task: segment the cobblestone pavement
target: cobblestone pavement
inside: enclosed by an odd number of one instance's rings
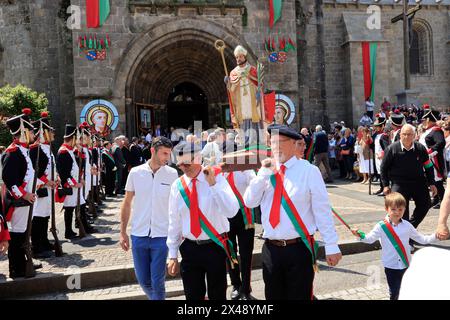
[[[95,226],[99,229],[98,233],[77,241],[70,242],[63,239],[64,231],[63,215],[60,211],[62,207],[57,207],[57,224],[65,255],[59,258],[53,257],[40,260],[44,268],[38,270],[38,274],[44,273],[65,274],[70,266],[76,266],[85,270],[105,267],[129,267],[133,265],[131,251],[125,253],[119,246],[119,213],[122,196],[105,201],[104,211],[95,222]],[[365,232],[369,232],[378,220],[383,218],[385,214],[383,206],[384,198],[368,195],[368,186],[357,183],[344,182],[336,180],[335,184],[328,185],[330,201],[335,209],[346,219],[349,224],[357,226]],[[334,292],[336,288],[342,288],[337,282],[333,288],[319,289],[316,296],[320,299],[387,299],[388,295],[385,287],[361,290],[358,286],[344,288],[346,289]],[[137,285],[125,285],[112,288],[101,288],[84,292],[76,292],[68,294],[60,294],[59,299],[78,299],[84,297],[92,299],[104,297],[106,294],[112,296],[141,291]],[[426,234],[434,232],[437,221],[438,210],[431,209],[426,217],[419,227],[419,231]],[[339,236],[339,243],[357,240],[342,224],[335,219],[336,229]],[[8,273],[8,263],[6,257],[0,257],[0,282],[6,281]],[[252,283],[256,287],[263,287],[262,278],[254,277]],[[259,252],[263,241],[255,238],[255,252]],[[168,286],[180,287],[180,282],[174,281],[167,281]],[[379,259],[380,252],[376,250],[373,254],[374,259]],[[48,298],[58,299],[59,295],[52,295]],[[261,228],[258,224],[257,234],[261,233]],[[262,290],[258,298],[262,299],[264,295]],[[376,190],[378,186],[373,186],[372,191]],[[49,240],[53,238],[49,232]],[[320,276],[316,279],[320,282]],[[255,269],[256,273],[261,272]],[[320,239],[320,234],[316,237]]]

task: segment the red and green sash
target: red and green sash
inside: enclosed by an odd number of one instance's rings
[[[103,152],[109,159],[115,163],[115,161],[112,155],[112,154],[105,150]]]
[[[318,244],[315,242],[314,237],[309,234],[309,232],[299,214],[295,206],[286,191],[282,185],[282,192],[281,199],[275,199],[272,201],[281,201],[281,204],[302,240],[308,249],[311,253],[312,257],[312,263],[315,271],[318,271],[318,269],[316,261],[316,257],[318,248]],[[270,177],[271,181],[273,187],[276,188],[276,176],[275,174]]]
[[[236,186],[234,180],[234,176],[233,172],[230,172],[229,176],[228,174],[227,180],[229,184],[239,203],[241,213],[242,213],[244,221],[245,226],[245,230],[246,229],[254,228],[254,210],[249,208],[245,206],[243,198]]]
[[[313,162],[314,158],[314,150],[315,142],[314,138],[311,142],[309,147],[306,153],[305,159],[311,163]]]
[[[407,269],[409,266],[409,262],[407,254],[405,249],[400,239],[390,223],[389,223],[387,219],[383,221],[378,222],[399,255],[405,266]]]
[[[199,208],[199,215],[201,228],[208,236],[212,240],[218,245],[223,248],[230,262],[231,267],[234,268],[234,264],[238,264],[237,258],[231,241],[229,240],[227,235],[223,236],[218,233],[217,231],[207,219]],[[177,186],[184,201],[187,207],[190,209],[190,191],[183,177],[180,177],[177,181]]]

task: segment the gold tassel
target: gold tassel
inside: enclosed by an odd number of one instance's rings
[[[28,137],[23,124],[23,120],[24,119],[20,118],[20,137],[19,141],[22,143],[27,143],[29,142]]]

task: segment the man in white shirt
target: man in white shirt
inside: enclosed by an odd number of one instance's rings
[[[264,159],[256,178],[252,180],[244,195],[245,204],[251,208],[261,205],[262,221],[264,232],[263,236],[266,240],[262,249],[263,271],[263,277],[265,285],[265,296],[267,300],[312,300],[313,294],[314,265],[316,267],[316,249],[313,236],[318,228],[325,244],[326,262],[331,266],[336,266],[342,256],[337,244],[338,238],[333,221],[327,192],[319,169],[305,160],[300,160],[295,157],[295,145],[300,136],[295,130],[284,125],[273,125],[268,128],[272,150],[275,159]]]
[[[150,129],[145,137],[145,141],[146,141],[151,144],[152,140],[152,136],[151,131]]]
[[[126,184],[126,192],[121,211],[121,225],[120,244],[126,252],[130,246],[127,231],[127,225],[132,211],[131,232],[132,250],[136,276],[139,283],[149,299],[154,300],[165,300],[165,271],[168,249],[166,244],[169,220],[168,205],[171,185],[178,177],[177,171],[166,165],[171,155],[172,143],[167,137],[156,137],[151,146],[152,155],[151,159],[145,163],[131,169]],[[132,209],[131,204],[134,197]]]
[[[371,101],[370,97],[367,97],[365,104],[367,114],[370,119],[373,120],[373,114],[375,105],[373,101]]]
[[[230,186],[222,175],[215,176],[214,170],[210,167],[202,168],[201,146],[181,141],[174,149],[177,159],[177,165],[185,174],[172,184],[169,202],[169,229],[167,243],[169,250],[169,258],[168,271],[170,275],[176,275],[180,267],[186,300],[204,300],[207,287],[209,300],[226,300],[227,279],[226,274],[226,258],[231,259],[233,267],[237,260],[227,233],[230,228],[228,219],[235,216],[239,208],[238,202]],[[179,267],[178,260],[178,249],[180,249],[182,260]]]

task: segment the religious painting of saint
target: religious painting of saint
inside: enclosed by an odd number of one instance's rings
[[[80,123],[87,122],[90,126],[92,133],[98,134],[104,137],[108,136],[112,131],[116,129],[119,121],[118,113],[116,107],[111,103],[105,100],[98,100],[94,100],[85,105],[80,115]]]

